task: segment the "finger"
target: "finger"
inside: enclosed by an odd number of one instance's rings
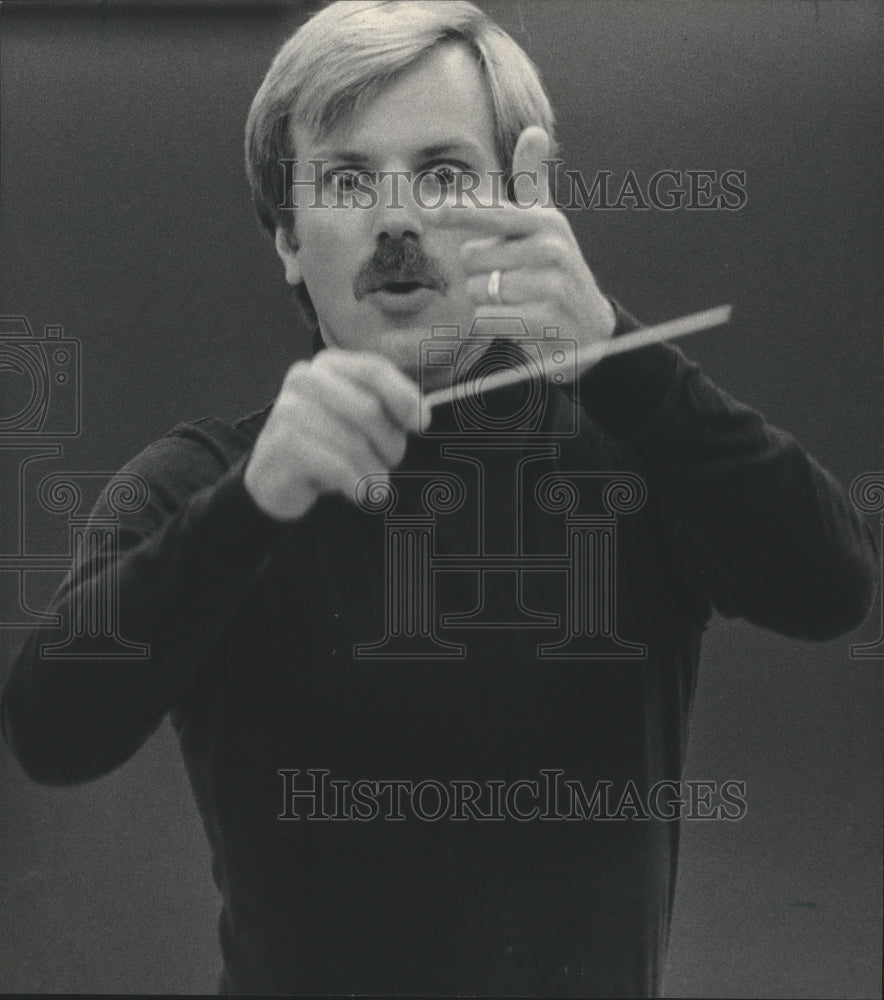
[[[513,168],[512,173],[514,197],[520,205],[547,204],[549,199],[549,169],[548,162],[550,147],[550,141],[547,132],[539,126],[529,126],[523,130],[518,139],[513,154]]]
[[[291,453],[292,463],[297,467],[299,476],[303,478],[315,494],[339,492],[352,498],[359,481],[367,476],[385,477],[389,474],[387,465],[379,461],[375,451],[363,440],[340,433],[334,434],[335,427],[318,419],[312,423],[308,421],[303,424],[305,433],[293,447]]]
[[[533,233],[549,223],[548,213],[552,210],[538,203],[533,211],[508,203],[500,205],[477,205],[453,201],[449,201],[432,212],[432,224],[445,228],[462,228],[485,236],[520,237]]]
[[[367,460],[372,466],[366,471],[376,471],[393,467],[401,461],[405,447],[405,429],[393,421],[381,399],[369,389],[365,389],[328,368],[318,368],[304,388],[305,403],[311,417],[310,422],[313,433],[338,451],[349,454],[362,466]]]
[[[316,361],[320,368],[335,372],[348,383],[367,391],[378,399],[392,420],[407,431],[416,432],[420,425],[420,391],[417,385],[385,357],[367,352],[357,352],[327,349],[317,356]],[[348,390],[343,387],[344,398],[348,395]]]
[[[360,477],[370,474],[386,474],[387,466],[364,436],[357,435],[316,403],[305,384],[298,393],[279,398],[271,418],[275,423],[281,447],[277,459],[265,472],[274,480],[276,493],[287,493],[293,501],[293,492],[305,489],[314,494],[351,490]],[[279,513],[289,515],[293,512],[283,502]]]
[[[487,274],[496,269],[503,271],[518,269],[524,267],[553,267],[558,265],[564,256],[563,252],[562,241],[555,236],[545,233],[536,233],[522,239],[502,241],[496,238],[486,239],[468,240],[461,246],[461,262],[466,275],[483,273]]]
[[[377,462],[376,457],[370,449],[363,450],[357,447],[342,451],[338,443],[321,442],[311,453],[312,461],[304,463],[303,467],[307,473],[313,490],[318,493],[338,492],[353,500],[356,495],[359,482],[370,476],[374,480],[388,479],[390,470],[385,466]]]
[[[293,438],[301,442],[307,439],[326,442],[329,447],[343,454],[360,446],[369,450],[374,469],[385,468],[399,459],[398,448],[388,443],[400,438],[404,441],[404,431],[392,422],[380,400],[369,391],[361,388],[327,367],[311,366],[309,371],[293,389],[287,404],[287,418],[291,427]]]
[[[529,303],[538,304],[549,302],[558,291],[562,276],[555,270],[530,268],[521,268],[502,271],[498,287],[499,303],[490,296],[488,275],[482,273],[468,277],[466,283],[466,289],[473,301],[482,306],[521,306]]]
[[[339,493],[352,502],[357,501],[358,483],[369,475],[375,481],[388,479],[388,472],[381,470],[366,471],[345,458],[330,452],[328,454],[317,456],[317,464],[309,477],[310,487],[316,495]]]

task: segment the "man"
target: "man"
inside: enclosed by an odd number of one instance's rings
[[[532,66],[514,43],[468,4],[350,4],[328,7],[285,44],[254,102],[247,128],[248,169],[259,214],[275,240],[285,273],[315,317],[323,350],[291,369],[273,407],[231,426],[213,419],[179,427],[126,466],[149,484],[150,502],[122,523],[118,566],[122,636],[151,646],[145,663],[96,657],[59,663],[43,653],[46,634],[32,635],[3,695],[4,731],[29,773],[47,783],[77,782],[101,775],[128,758],[170,711],[208,835],[222,899],[223,990],[231,992],[640,995],[657,993],[672,900],[679,826],[648,812],[653,789],[677,790],[701,636],[712,607],[792,635],[825,639],[857,625],[872,602],[874,554],[870,536],[837,485],[791,439],[717,389],[675,349],[660,345],[584,367],[580,352],[635,325],[601,294],[562,214],[545,202],[544,161],[554,152],[552,114]],[[427,431],[422,394],[446,385],[465,356],[464,380],[510,362],[549,361],[544,329],[575,345],[571,386],[517,385],[435,409]],[[108,572],[98,553],[61,588],[54,609],[68,616]],[[537,181],[531,208],[494,195],[501,175]],[[601,818],[574,793],[600,784],[614,793]],[[613,542],[611,484],[634,492]],[[611,546],[604,558],[589,548],[569,562],[574,536]],[[540,794],[541,774],[556,790],[567,779],[560,803]],[[579,620],[591,608],[606,611],[607,628]],[[395,547],[409,539],[417,554],[402,563]],[[435,482],[449,490],[451,502],[431,502]],[[424,629],[393,619],[408,608]],[[475,198],[456,203],[475,178]]]

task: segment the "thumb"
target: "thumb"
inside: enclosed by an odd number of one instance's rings
[[[550,141],[548,133],[540,126],[529,126],[523,130],[518,139],[513,154],[513,193],[515,201],[522,206],[548,205],[550,195],[548,162],[550,149]]]

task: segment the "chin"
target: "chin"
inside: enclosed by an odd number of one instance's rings
[[[341,338],[322,331],[322,340],[327,347],[343,350],[356,351],[364,351],[382,355],[391,361],[401,370],[412,377],[416,377],[419,365],[420,343],[429,336],[429,329],[418,327],[366,331],[363,327],[358,336],[348,336]]]
[[[413,328],[388,331],[378,337],[374,350],[388,358],[405,374],[417,382],[420,366],[420,343],[429,336],[429,331],[422,328]]]

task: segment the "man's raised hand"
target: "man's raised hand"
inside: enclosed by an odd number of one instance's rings
[[[565,215],[551,203],[549,192],[549,137],[543,129],[531,125],[520,134],[513,156],[513,186],[518,204],[487,205],[465,203],[443,205],[436,217],[437,224],[466,228],[476,234],[461,245],[461,259],[467,278],[467,290],[479,309],[477,314],[490,318],[512,316],[524,321],[535,337],[542,337],[543,327],[558,327],[561,336],[574,339],[581,348],[612,335],[615,323],[613,307],[599,289]],[[499,302],[490,299],[489,275],[496,270],[501,272],[497,290]]]

